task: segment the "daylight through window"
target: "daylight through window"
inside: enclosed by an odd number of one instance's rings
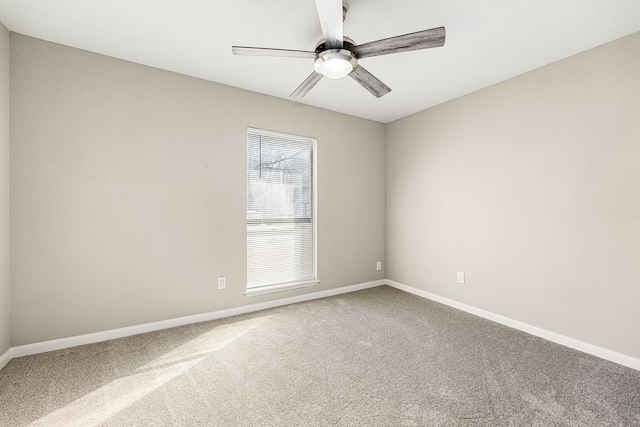
[[[249,128],[247,132],[246,224],[247,230],[247,295],[316,284],[315,193],[314,170],[316,140],[313,139]]]

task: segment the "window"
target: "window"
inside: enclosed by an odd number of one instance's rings
[[[246,222],[247,238],[247,295],[254,295],[312,285],[318,283],[316,275],[315,168],[315,149],[316,143],[314,139],[249,128],[247,132]]]

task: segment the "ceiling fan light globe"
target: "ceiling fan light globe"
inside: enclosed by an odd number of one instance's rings
[[[336,49],[334,50],[328,50],[320,53],[314,63],[314,68],[317,72],[330,79],[339,79],[347,76],[357,67],[357,60],[351,52],[343,49]]]
[[[319,66],[320,71],[325,77],[335,79],[339,79],[344,77],[348,75],[353,69],[353,68],[349,62],[345,60],[340,58],[330,59],[327,61],[322,62]]]

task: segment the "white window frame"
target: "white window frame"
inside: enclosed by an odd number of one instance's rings
[[[310,178],[311,182],[311,216],[313,239],[312,247],[313,279],[301,281],[282,283],[278,283],[249,287],[249,281],[248,279],[244,294],[247,296],[254,296],[277,292],[287,291],[316,285],[320,283],[317,272],[317,196],[318,192],[317,175],[317,140],[313,138],[249,127],[246,132],[245,149],[245,154],[247,150],[248,139],[250,134],[265,136],[269,138],[280,138],[310,143],[311,149],[311,174]],[[249,261],[248,256],[249,250],[248,229],[249,225],[247,191],[248,193],[248,181],[245,184],[245,207],[247,212],[245,216],[245,229],[247,233],[245,237],[245,242],[247,250],[246,261],[246,270],[248,276],[249,274]],[[249,166],[245,163],[245,175]]]

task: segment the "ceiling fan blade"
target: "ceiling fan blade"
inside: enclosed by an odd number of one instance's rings
[[[289,97],[296,98],[301,98],[305,96],[322,78],[322,74],[320,74],[314,71]]]
[[[343,7],[342,0],[316,0],[316,6],[325,42],[326,48],[331,49],[339,49],[343,47]]]
[[[378,79],[365,69],[359,65],[348,75],[352,78],[366,89],[371,93],[378,98],[385,95],[391,91],[391,90],[388,86]]]
[[[351,50],[360,58],[364,58],[388,54],[431,48],[444,46],[446,33],[444,27],[439,27],[431,29],[403,35],[380,40],[363,44],[356,46]]]
[[[232,51],[234,55],[261,56],[281,57],[304,58],[315,59],[316,55],[315,52],[308,51],[292,50],[284,49],[262,48],[255,47],[233,46]]]

